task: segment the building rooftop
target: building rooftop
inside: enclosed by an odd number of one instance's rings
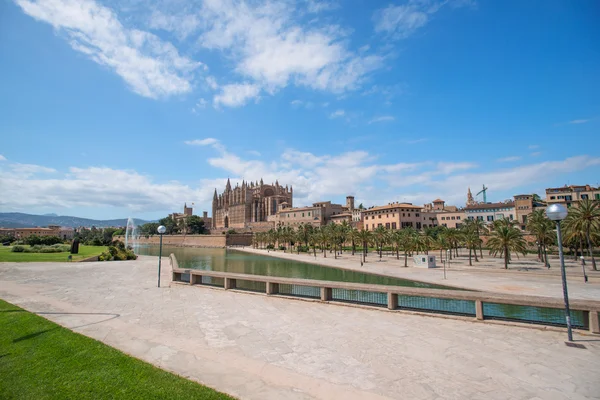
[[[438,198],[439,199],[433,200],[433,204],[434,203],[444,202],[444,200],[442,200]]]
[[[466,207],[465,210],[469,211],[470,210],[483,210],[490,209],[503,208],[507,208],[514,207],[514,202],[510,201],[511,202],[491,203],[479,204],[471,205]]]
[[[380,211],[399,208],[408,208],[416,210],[421,210],[422,207],[413,205],[414,204],[406,203],[393,203],[387,205],[374,207],[369,209],[364,210],[362,211],[366,213],[376,211]]]

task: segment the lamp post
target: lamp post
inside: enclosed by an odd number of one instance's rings
[[[588,277],[585,270],[585,261],[584,256],[580,256],[581,264],[583,272],[584,278],[584,282],[587,283],[588,281]]]
[[[446,279],[446,267],[447,257],[445,257],[443,261],[444,263],[444,279]]]
[[[560,222],[566,218],[568,214],[566,207],[560,204],[551,204],[546,210],[546,214],[548,218],[556,223],[557,233],[558,248],[561,267],[562,284],[565,307],[565,316],[568,333],[568,340],[573,341],[572,332],[572,328],[571,324],[569,303],[567,285],[563,251],[562,242],[561,226]]]
[[[163,235],[166,231],[166,227],[162,225],[160,225],[157,229],[158,234],[159,232],[160,238],[159,256],[158,269],[158,283],[157,287],[160,287],[160,280],[161,268],[162,248],[162,241]]]

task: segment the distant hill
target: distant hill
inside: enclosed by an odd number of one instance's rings
[[[42,227],[50,225],[58,225],[68,227],[90,227],[94,226],[98,228],[102,227],[121,226],[126,226],[128,219],[97,220],[68,216],[59,216],[55,214],[40,215],[36,215],[21,213],[0,213],[0,227],[12,228],[27,227]],[[143,220],[134,218],[135,226],[151,222]]]

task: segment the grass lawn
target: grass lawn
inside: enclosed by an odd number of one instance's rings
[[[0,299],[0,398],[7,399],[233,399],[228,396],[196,383],[167,372],[134,358],[128,356],[102,343],[71,331],[34,314],[30,313]]]
[[[25,253],[11,252],[11,246],[0,246],[0,262],[43,262],[47,261],[66,262],[69,254],[69,252],[55,253]],[[76,261],[101,254],[103,251],[107,250],[107,246],[93,246],[79,245],[79,254],[73,255],[73,261]]]

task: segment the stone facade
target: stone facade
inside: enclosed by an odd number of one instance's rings
[[[391,203],[384,206],[374,207],[362,211],[364,228],[366,230],[372,231],[381,226],[390,229],[400,229],[408,227],[412,227],[419,230],[428,227],[437,226],[437,220],[434,213],[429,211],[423,211],[422,207],[413,205],[409,203]]]
[[[556,188],[546,188],[546,201],[548,205],[555,204],[562,204],[568,207],[575,206],[582,200],[586,199],[595,200],[600,200],[600,187],[593,187],[589,185],[573,185]]]
[[[281,206],[291,207],[293,203],[293,187],[279,185],[277,181],[272,185],[264,184],[262,179],[257,183],[243,181],[241,186],[232,187],[228,178],[225,190],[219,196],[215,188],[212,205],[212,229],[252,229],[254,225],[261,228],[268,221],[270,216],[275,215]]]

